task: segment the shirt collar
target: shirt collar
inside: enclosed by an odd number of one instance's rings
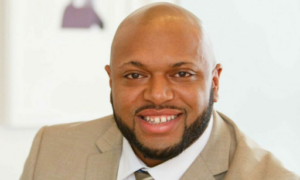
[[[154,167],[147,167],[135,154],[126,138],[123,137],[122,152],[119,165],[118,176],[117,180],[123,180],[132,179],[128,177],[132,177],[134,172],[142,168],[144,171],[148,171],[151,176],[156,180],[175,179],[180,179],[180,178],[193,162],[196,158],[201,152],[207,143],[211,133],[213,125],[213,116],[212,116],[206,129],[203,133],[191,146],[184,150],[181,154],[161,164]],[[166,173],[166,169],[172,170],[172,173]]]

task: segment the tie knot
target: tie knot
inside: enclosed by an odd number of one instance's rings
[[[154,180],[150,175],[148,172],[144,171],[142,171],[141,169],[137,171],[133,174],[135,174],[136,180]]]

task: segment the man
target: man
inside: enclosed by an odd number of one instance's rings
[[[111,88],[111,102],[114,115],[88,122],[61,125],[42,128],[36,136],[22,175],[21,180],[38,179],[56,180],[63,179],[85,179],[89,180],[106,179],[131,180],[145,178],[159,180],[173,180],[182,179],[187,180],[200,179],[204,180],[217,179],[250,179],[260,180],[277,179],[300,179],[296,175],[283,168],[281,164],[268,152],[262,149],[242,133],[231,120],[224,115],[213,110],[213,103],[218,101],[219,80],[222,69],[221,65],[216,63],[208,37],[199,19],[183,8],[167,3],[158,3],[149,5],[137,10],[126,18],[119,27],[116,33],[112,44],[110,65],[105,67],[110,79],[109,83]]]

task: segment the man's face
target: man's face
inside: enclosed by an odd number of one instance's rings
[[[214,91],[211,89],[213,84],[212,70],[209,62],[203,59],[202,52],[201,34],[195,29],[186,30],[186,28],[175,24],[163,25],[164,24],[155,26],[144,26],[134,29],[125,26],[116,36],[111,56],[111,67],[107,66],[106,69],[110,77],[110,83],[112,91],[112,99],[114,112],[121,122],[124,125],[134,134],[137,140],[146,148],[158,151],[162,151],[181,142],[185,131],[203,115],[208,107],[210,97],[213,98]]]

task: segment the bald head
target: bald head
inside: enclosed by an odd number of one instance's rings
[[[134,39],[139,34],[144,34],[145,37],[149,31],[165,31],[166,33],[170,32],[171,33],[176,31],[178,35],[182,35],[184,39],[185,38],[192,38],[190,37],[184,37],[188,34],[192,35],[198,42],[198,50],[202,60],[209,64],[210,68],[214,68],[215,64],[216,64],[210,41],[204,29],[200,20],[195,15],[183,8],[173,4],[169,3],[155,3],[143,7],[135,11],[125,18],[120,25],[117,30],[112,44],[111,51],[111,65],[113,62],[117,47],[118,48],[126,48],[119,45],[129,38]],[[162,38],[158,33],[157,38]],[[192,47],[195,44],[191,44]]]
[[[182,25],[188,25],[188,26],[196,28],[201,29],[200,20],[194,15],[188,11],[181,7],[170,3],[155,3],[143,7],[137,10],[132,13],[126,18],[124,20],[121,24],[119,28],[125,27],[128,25],[150,25],[148,24],[154,25],[163,24],[178,23]]]

